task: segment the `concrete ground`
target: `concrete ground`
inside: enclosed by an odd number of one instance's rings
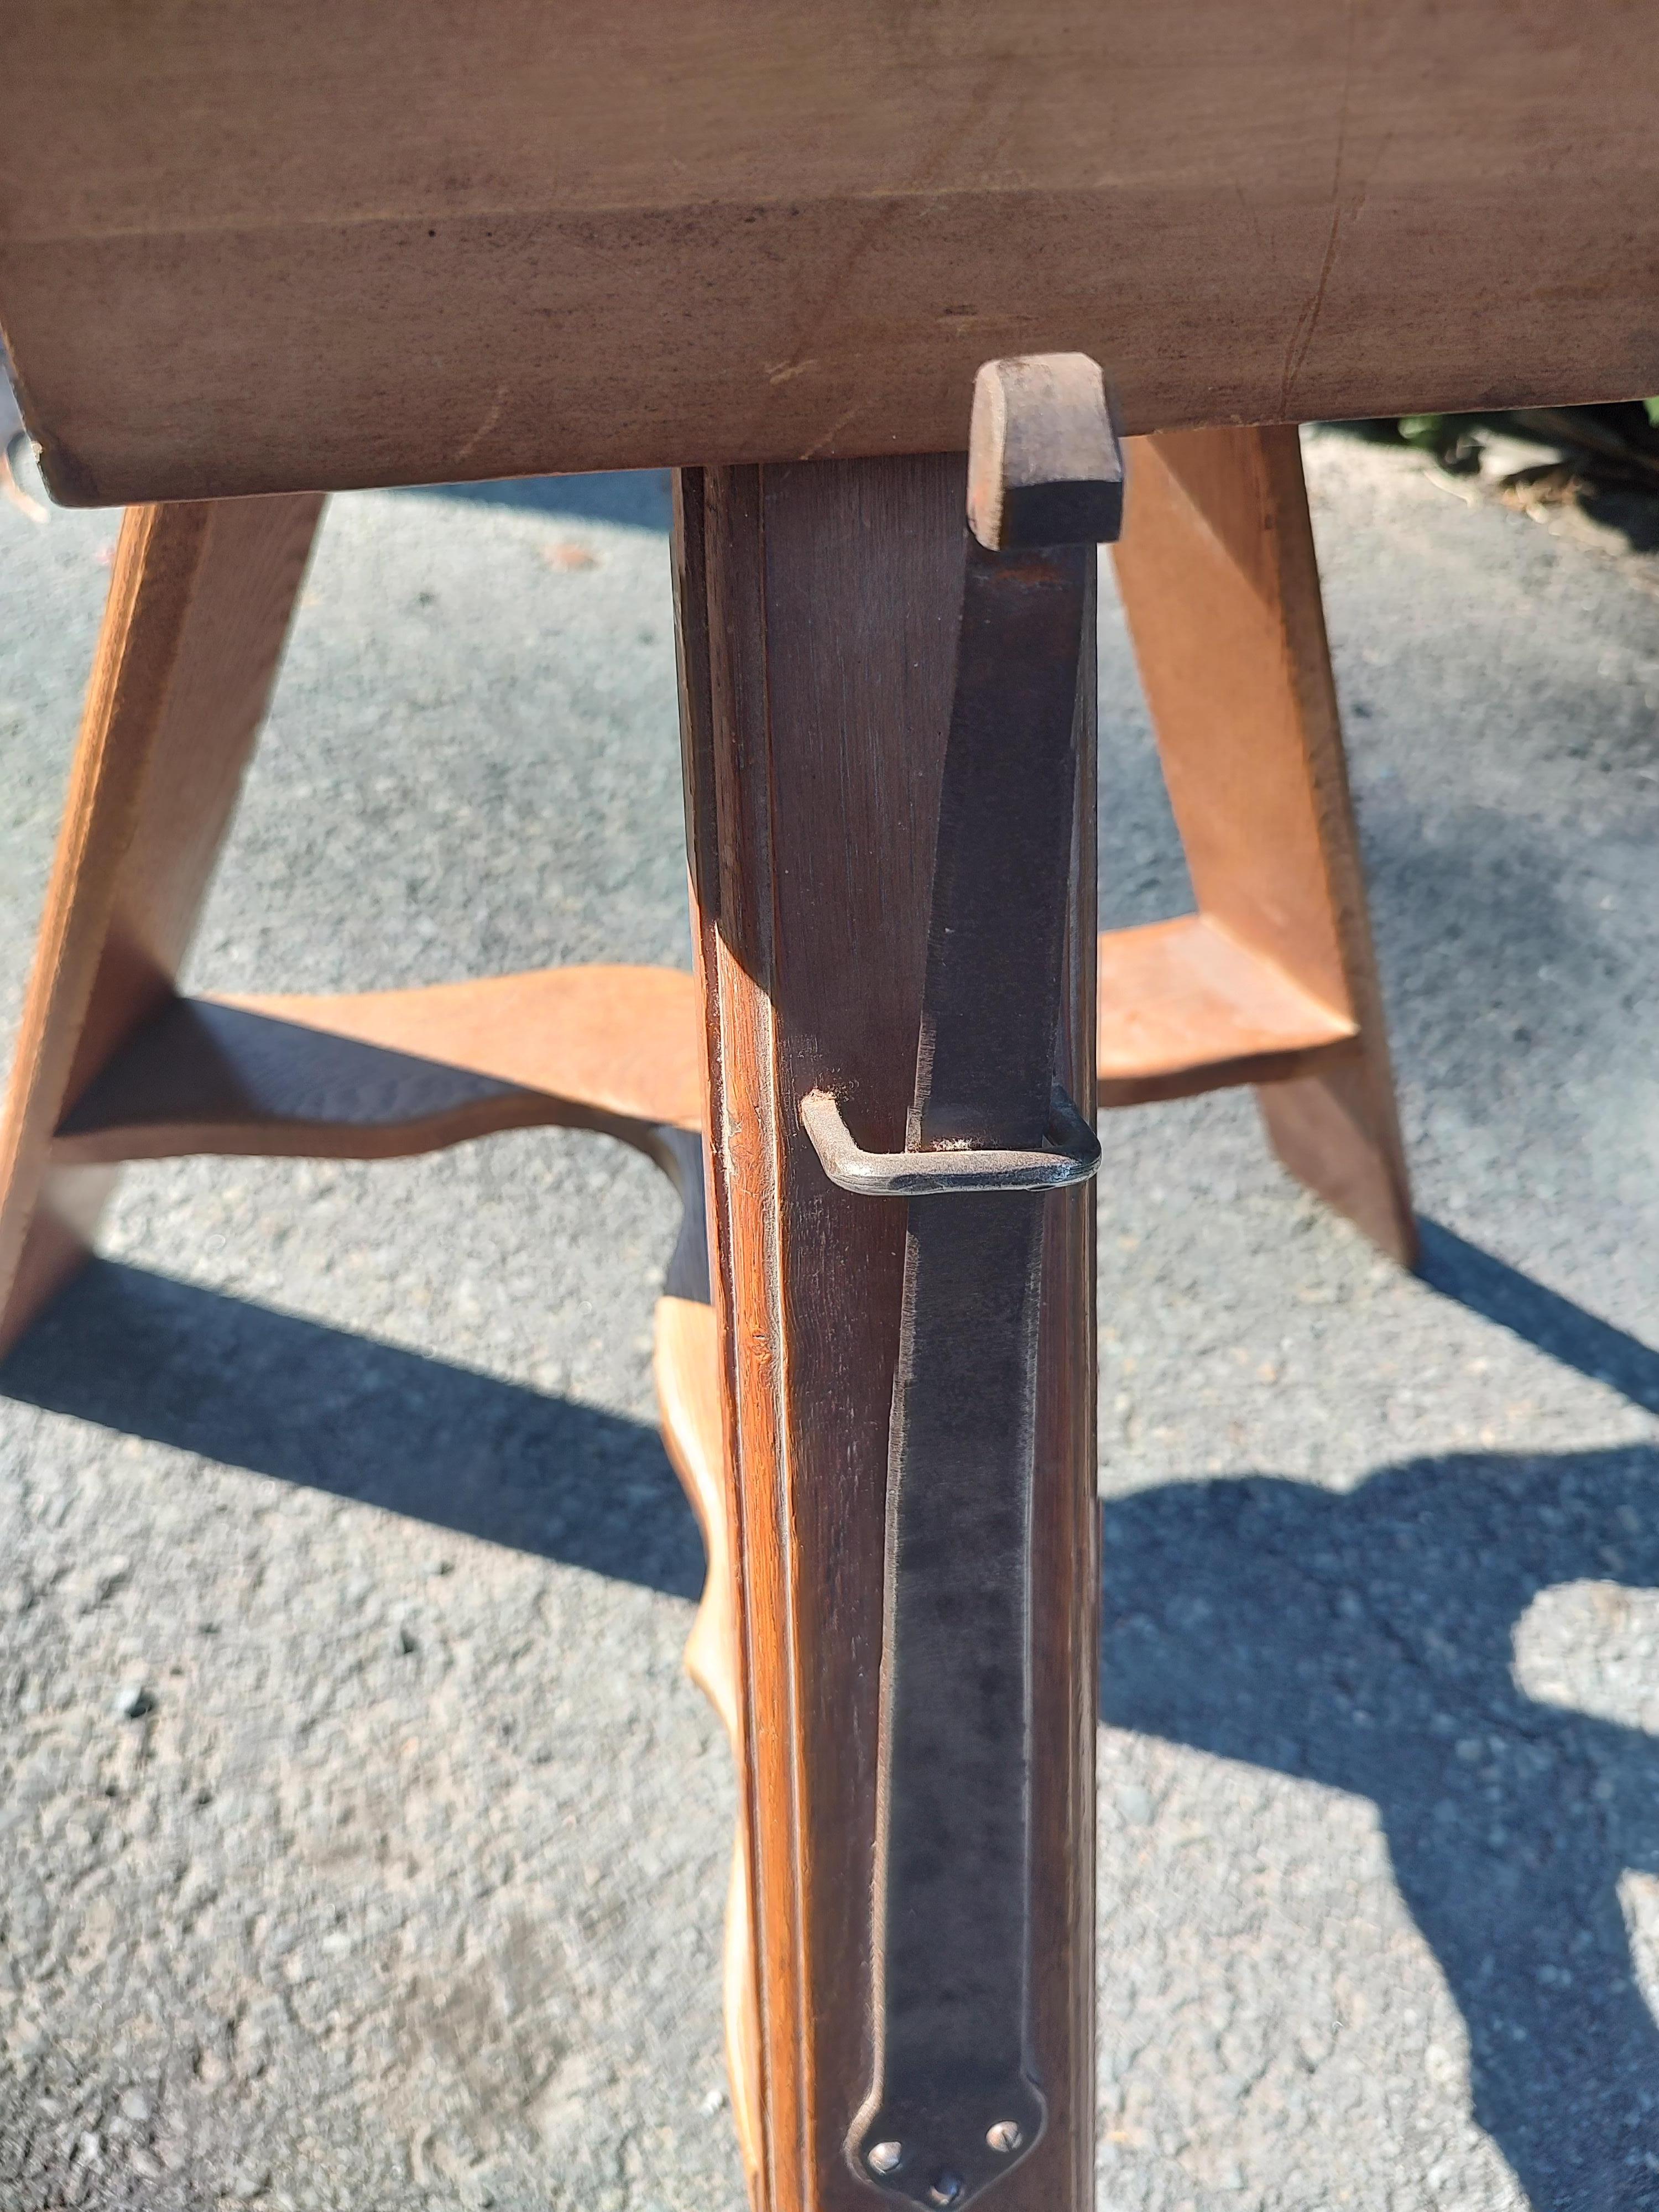
[[[1112,1118],[1100,1183],[1106,1623],[1100,1795],[1101,2205],[1110,2212],[1585,2212],[1659,2205],[1659,588],[1654,565],[1459,495],[1408,455],[1318,434],[1309,463],[1429,1264],[1406,1279],[1284,1180],[1241,1094]],[[195,1162],[130,1172],[99,1264],[0,1373],[0,2206],[738,2212],[741,2189],[721,2083],[717,1961],[732,1792],[718,1727],[678,1669],[702,1556],[653,1428],[647,1331],[677,1209],[653,1169],[596,1137],[535,1132],[393,1166]],[[664,500],[651,479],[337,499],[191,976],[220,988],[363,989],[572,959],[686,960]],[[15,1018],[116,519],[0,508],[0,1012]],[[1123,639],[1109,610],[1102,659],[1106,921],[1178,911],[1185,887]]]

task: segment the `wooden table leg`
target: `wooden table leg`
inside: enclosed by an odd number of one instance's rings
[[[88,1083],[167,997],[190,939],[264,710],[322,504],[320,496],[302,495],[132,508],[125,518],[0,1133],[0,1354],[83,1261],[117,1171],[107,1166],[49,1166],[52,1130]]]
[[[712,1703],[726,1732],[741,1785],[747,1775],[746,1731],[738,1643],[720,1362],[714,1313],[708,1304],[669,1295],[659,1299],[655,1316],[653,1368],[664,1443],[697,1516],[708,1558],[704,1590],[684,1655],[687,1672]],[[751,1881],[746,1818],[739,1817],[728,1883],[723,1983],[727,2063],[736,2133],[751,2203],[762,2203],[763,2136],[758,1994],[750,1909]]]
[[[676,557],[690,855],[708,1050],[714,1319],[726,1417],[725,1509],[731,1534],[744,1842],[758,2055],[758,2212],[853,2212],[878,2201],[846,2162],[847,2130],[871,2081],[869,1964],[888,1433],[903,1264],[904,1205],[847,1196],[830,1185],[799,1123],[799,1100],[817,1086],[834,1090],[868,1146],[900,1148],[914,1083],[934,830],[962,590],[964,468],[960,459],[925,458],[684,472],[678,481]],[[1051,1199],[1041,1340],[1042,1389],[1035,1556],[1035,2051],[1051,2118],[1043,2140],[997,2190],[1009,2212],[1078,2212],[1092,2200],[1093,1805],[1097,1601],[1092,1205],[1086,1188]],[[1094,891],[1091,864],[1077,866],[1063,1078],[1086,1114],[1094,1107]],[[1079,853],[1093,854],[1093,745],[1085,745]]]
[[[1416,1239],[1296,429],[1279,428],[1169,433],[1129,441],[1128,499],[1115,566],[1176,820],[1200,910],[1249,953],[1263,957],[1358,1034],[1313,1073],[1262,1085],[1257,1093],[1273,1144],[1287,1167],[1404,1265],[1414,1262]]]

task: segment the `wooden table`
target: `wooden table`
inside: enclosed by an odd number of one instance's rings
[[[9,173],[0,214],[0,317],[51,489],[70,503],[130,503],[0,1150],[0,1272],[14,1336],[80,1261],[118,1161],[191,1150],[384,1157],[532,1122],[582,1122],[641,1146],[695,1192],[695,1132],[706,1132],[710,1301],[694,1233],[658,1317],[664,1432],[703,1515],[711,1570],[690,1657],[730,1728],[743,1783],[726,1989],[736,2109],[755,2206],[784,2212],[873,2203],[845,2148],[871,2070],[870,1912],[888,1427],[902,1264],[903,1210],[836,1192],[800,1129],[799,1100],[821,1085],[854,1102],[867,1142],[899,1143],[914,1074],[931,857],[962,580],[963,452],[974,369],[988,356],[1080,349],[1105,363],[1133,450],[1120,577],[1200,911],[1096,944],[1091,769],[1085,774],[1060,1076],[1089,1108],[1254,1080],[1280,1155],[1403,1261],[1412,1231],[1294,429],[1305,418],[1624,398],[1659,389],[1658,46],[1647,11],[1618,0],[1358,0],[914,5],[908,0],[647,0],[629,12],[490,0],[465,13],[391,0],[16,0],[8,19]],[[585,969],[349,999],[180,1002],[173,986],[258,727],[325,491],[350,486],[646,465],[677,469],[675,560],[696,977]],[[1009,2212],[1091,2201],[1096,1547],[1092,1208],[1078,1193],[1048,1201],[1035,1557],[1035,2057],[1049,2127],[998,2191]]]

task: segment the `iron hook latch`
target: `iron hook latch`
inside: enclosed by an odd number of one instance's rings
[[[890,1425],[872,1990],[872,2077],[847,2141],[853,2170],[876,2187],[924,2208],[959,2208],[1012,2169],[1041,2137],[1047,2111],[1031,2038],[1030,1575],[1038,1326],[1047,1194],[1089,1178],[1100,1160],[1095,1134],[1054,1077],[1066,963],[1079,729],[1087,728],[1096,547],[1121,529],[1124,469],[1097,366],[1079,354],[988,362],[975,384],[963,609],[952,713],[944,764],[914,1100],[902,1154],[860,1150],[831,1091],[816,1090],[801,1103],[801,1120],[830,1181],[847,1192],[909,1202],[902,1316]]]

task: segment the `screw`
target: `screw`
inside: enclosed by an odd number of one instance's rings
[[[1019,2148],[1023,2140],[1021,2129],[1016,2121],[1006,2119],[994,2122],[987,2133],[986,2142],[993,2150],[1003,2154],[1012,2153]]]
[[[935,2176],[927,2191],[928,2202],[936,2206],[948,2207],[955,2203],[962,2195],[963,2185],[959,2176],[949,2170],[943,2170]]]
[[[902,2153],[902,2145],[896,2142],[884,2141],[872,2145],[866,2154],[867,2163],[873,2172],[884,2175],[892,2172],[901,2162]]]

